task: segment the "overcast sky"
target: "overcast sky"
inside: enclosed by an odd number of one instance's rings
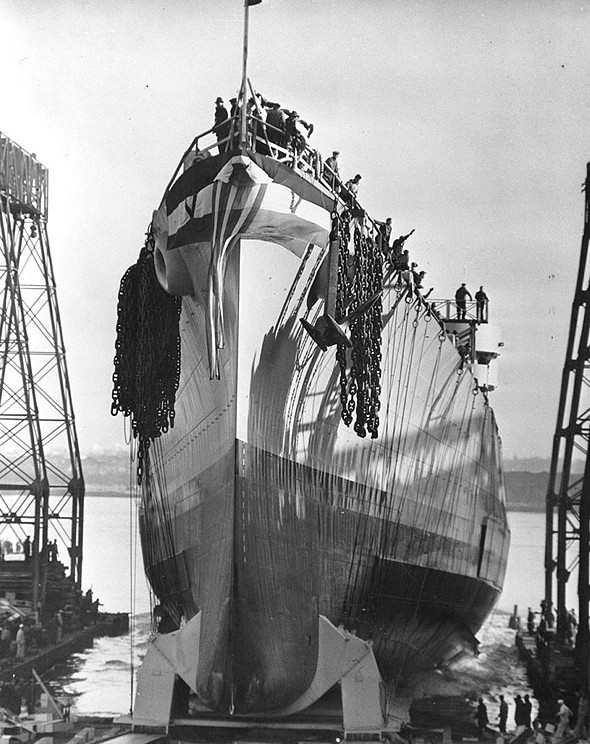
[[[490,318],[502,325],[504,342],[499,389],[492,396],[507,457],[550,456],[582,232],[584,203],[580,188],[590,156],[590,2],[526,0],[265,0],[251,10],[250,79],[263,95],[297,111],[316,126],[310,144],[326,155],[338,148],[343,176],[363,175],[359,199],[378,220],[392,215],[396,233],[416,231],[407,247],[426,273],[435,297],[451,297],[461,281],[473,292],[483,283],[490,298]],[[235,96],[241,78],[242,0],[0,0],[0,130],[38,158],[50,171],[49,233],[82,455],[123,441],[123,419],[109,416],[117,290],[122,273],[136,259],[147,225],[179,158],[194,135],[212,125],[215,98]]]

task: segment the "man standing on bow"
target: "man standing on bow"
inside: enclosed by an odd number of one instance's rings
[[[469,301],[473,299],[470,293],[466,287],[466,283],[462,283],[460,287],[456,290],[455,297],[456,304],[457,310],[457,320],[464,320],[466,317],[466,298],[469,297]]]
[[[480,286],[479,290],[475,293],[476,309],[476,317],[477,321],[482,322],[487,322],[487,315],[488,297],[484,290],[483,286]]]

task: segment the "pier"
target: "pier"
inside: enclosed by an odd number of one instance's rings
[[[577,707],[577,701],[576,690],[580,690],[576,677],[574,648],[557,645],[554,632],[551,640],[543,642],[538,633],[531,635],[517,632],[515,638],[520,660],[526,667],[531,687],[538,702],[538,719],[543,724],[555,722],[558,708],[557,700],[563,698],[572,710],[576,713]]]
[[[589,642],[590,556],[590,414],[588,390],[590,347],[590,266],[587,260],[590,234],[590,163],[586,167],[584,223],[576,285],[573,297],[567,346],[562,378],[546,500],[545,556],[545,596],[541,603],[541,622],[535,628],[531,618],[526,632],[517,627],[516,642],[520,658],[526,667],[529,680],[539,704],[538,723],[552,726],[559,715],[560,704],[565,704],[571,712],[569,723],[551,737],[556,742],[568,737],[573,741],[587,737],[590,670]],[[577,571],[577,612],[566,605],[566,590],[573,571]],[[582,476],[573,475],[574,454],[584,456],[585,466]],[[512,619],[518,626],[516,606]]]
[[[129,631],[129,613],[100,613],[93,623],[66,633],[61,641],[49,644],[44,647],[39,647],[32,653],[19,660],[12,658],[0,660],[0,680],[8,680],[14,675],[24,678],[30,676],[32,669],[40,673],[44,672],[57,664],[62,663],[74,653],[90,647],[95,638],[106,636],[114,636],[123,635]]]

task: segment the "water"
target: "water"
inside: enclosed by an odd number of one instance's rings
[[[150,627],[150,596],[143,574],[134,513],[126,498],[87,498],[85,516],[84,588],[91,586],[108,611],[129,611],[133,601],[135,611],[129,636],[97,639],[91,649],[74,655],[65,665],[55,668],[46,678],[55,692],[72,696],[73,710],[82,715],[109,715],[129,712],[131,701],[131,679],[145,653]],[[448,695],[454,692],[483,696],[487,704],[491,721],[497,714],[497,697],[503,693],[510,704],[515,694],[527,692],[526,675],[518,660],[514,643],[514,632],[508,629],[508,617],[515,605],[519,606],[521,615],[525,618],[529,605],[537,611],[544,592],[544,515],[539,513],[510,512],[509,516],[512,538],[505,587],[495,611],[479,634],[481,642],[479,657],[462,660],[453,670],[429,676],[424,682],[424,692],[435,694],[443,688]],[[136,566],[136,581],[130,579],[132,565]]]

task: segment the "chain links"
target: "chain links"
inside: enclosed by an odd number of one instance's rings
[[[175,396],[180,376],[180,356],[181,350],[179,325],[182,302],[180,297],[170,295],[162,289],[156,277],[154,265],[154,240],[150,228],[144,246],[136,263],[127,270],[121,281],[118,298],[111,415],[121,414],[130,417],[133,437],[138,439],[137,481],[141,485],[145,461],[151,442],[174,426],[175,410]]]
[[[340,384],[341,418],[348,427],[352,422],[355,413],[354,431],[362,438],[369,432],[372,438],[378,437],[381,384],[381,329],[382,305],[380,295],[369,309],[353,320],[350,327],[352,347],[350,357],[352,362],[348,380],[346,350],[345,344],[338,344],[336,356],[340,369]],[[348,251],[351,235],[351,216],[346,212],[341,216],[333,215],[332,238],[340,238],[336,310],[338,318],[344,317],[381,291],[383,286],[383,257],[377,242],[355,223],[354,228],[354,257],[350,256]]]

